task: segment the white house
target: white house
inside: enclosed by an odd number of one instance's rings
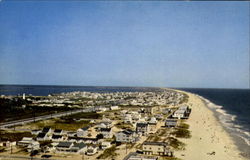
[[[185,117],[186,111],[184,110],[176,110],[173,115],[172,117],[180,119]]]
[[[103,150],[111,147],[111,142],[107,142],[105,141],[101,143],[101,147]]]
[[[78,129],[76,134],[78,138],[79,137],[84,137],[88,135],[88,129],[90,128],[87,127],[82,128]]]
[[[121,108],[118,106],[112,106],[111,105],[110,110],[117,110]]]
[[[23,137],[22,140],[17,143],[17,145],[22,146],[27,146],[34,141],[32,137]]]
[[[89,145],[87,148],[86,154],[91,156],[92,155],[96,154],[98,149],[99,148],[95,145]]]
[[[137,137],[134,131],[130,130],[124,130],[119,132],[118,131],[115,135],[117,143],[118,142],[133,143],[137,141]]]
[[[40,143],[36,141],[34,141],[30,143],[27,147],[27,151],[30,152],[34,151],[35,150],[39,150],[40,148]]]
[[[102,128],[101,127],[100,132],[103,136],[105,138],[112,138],[113,134],[112,133],[111,128]]]

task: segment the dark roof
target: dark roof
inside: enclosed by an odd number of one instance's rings
[[[177,120],[175,119],[166,119],[166,122],[177,122]]]
[[[88,127],[85,127],[81,128],[82,130],[86,131],[90,128]]]
[[[56,129],[55,128],[54,133],[61,133],[62,131],[62,129]]]
[[[44,127],[42,131],[42,132],[46,133],[52,128],[48,127]]]
[[[154,145],[163,146],[167,146],[167,143],[161,142],[143,142],[143,145]]]
[[[136,126],[139,127],[147,127],[149,125],[146,123],[137,123]]]
[[[46,133],[42,132],[38,134],[37,137],[38,138],[44,138],[46,135]]]
[[[98,139],[96,138],[82,137],[74,137],[70,136],[69,135],[68,140],[83,140],[83,141],[87,140],[98,141]]]
[[[87,145],[83,143],[74,143],[74,146],[72,146],[80,149],[85,147]]]
[[[60,143],[56,146],[58,147],[69,148],[72,144],[72,142],[58,142]]]
[[[124,130],[121,132],[127,135],[129,135],[133,134],[134,131],[127,129],[128,130]]]
[[[52,138],[53,139],[58,139],[63,137],[60,135],[54,135],[53,133]]]
[[[101,128],[100,131],[103,132],[110,132],[111,130],[111,128]]]

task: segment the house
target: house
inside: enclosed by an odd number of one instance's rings
[[[168,145],[166,143],[162,142],[143,142],[142,147],[143,154],[150,155],[160,155],[169,156],[173,156],[173,154],[170,150]]]
[[[142,122],[136,124],[136,133],[141,133],[143,135],[147,135],[148,133],[148,123],[140,123]]]
[[[175,119],[166,119],[165,122],[165,127],[169,127],[167,128],[172,127],[176,127],[177,125],[177,120]]]
[[[63,134],[63,130],[61,129],[55,129],[53,134],[56,135],[62,135]]]
[[[70,152],[75,153],[81,153],[79,154],[85,153],[87,149],[87,145],[81,142],[82,143],[74,143],[74,145],[70,148]]]
[[[112,106],[111,105],[110,110],[119,110],[120,109],[119,106]]]
[[[37,141],[42,141],[51,140],[51,136],[48,135],[48,131],[47,133],[43,132],[42,132],[38,134],[36,138]]]
[[[111,147],[111,142],[107,142],[105,141],[101,143],[101,149],[105,150],[106,149]]]
[[[100,131],[104,138],[112,138],[113,134],[112,133],[111,128],[100,128]]]
[[[57,135],[53,134],[51,140],[54,142],[59,142],[64,140],[64,137],[61,135]]]
[[[10,142],[12,141],[1,141],[0,144],[0,146],[6,147],[15,146],[16,145],[16,141]]]
[[[42,131],[37,129],[36,130],[32,130],[31,133],[33,135],[37,135]]]
[[[172,117],[175,118],[181,119],[185,117],[186,115],[186,111],[184,110],[176,110],[173,115]]]
[[[88,135],[88,131],[89,127],[86,127],[78,129],[76,134],[78,138],[79,137],[84,137]]]
[[[73,142],[59,142],[59,143],[56,147],[56,151],[59,152],[70,152],[71,147],[74,145]]]
[[[102,128],[112,128],[113,124],[112,126],[112,121],[104,121],[96,125],[97,127],[96,128],[100,130]]]
[[[128,129],[126,130],[125,130],[118,132],[115,134],[116,140],[116,142],[120,142],[131,143],[135,143],[138,139],[138,138],[135,133],[134,131]]]
[[[30,152],[37,150],[41,149],[40,148],[40,143],[36,141],[34,141],[30,143],[27,147],[27,151]]]
[[[77,135],[77,132],[69,131],[68,133],[67,131],[67,136],[70,137],[70,136],[73,137]]]
[[[86,154],[90,156],[96,154],[98,149],[97,145],[89,145],[87,148]]]
[[[52,131],[51,127],[44,127],[42,130],[43,133],[48,133],[48,134],[52,133]]]
[[[124,123],[132,123],[133,122],[132,119],[132,115],[130,114],[126,114],[124,118]]]
[[[132,152],[128,154],[123,160],[158,160],[158,157],[156,156],[147,156],[139,154],[135,152]]]
[[[27,146],[34,141],[32,137],[23,137],[22,140],[17,143],[18,146]]]

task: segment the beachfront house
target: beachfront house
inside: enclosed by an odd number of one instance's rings
[[[162,142],[143,142],[142,148],[143,154],[150,155],[154,155],[167,156],[171,156],[173,155],[172,152],[171,152],[169,147],[166,143]]]
[[[172,117],[175,118],[181,119],[185,117],[186,113],[186,111],[184,110],[176,110],[173,115]]]
[[[140,122],[136,124],[136,133],[141,133],[143,135],[147,135],[149,130],[148,125],[148,123]]]
[[[125,130],[118,132],[115,134],[116,140],[116,142],[131,143],[135,143],[137,140],[138,139],[135,132],[131,130],[127,129],[128,130]]]
[[[169,127],[176,127],[177,125],[177,120],[175,119],[166,119],[165,122],[165,127],[171,128]]]

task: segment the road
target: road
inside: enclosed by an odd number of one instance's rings
[[[24,124],[33,122],[37,121],[50,119],[55,118],[57,118],[69,115],[78,113],[83,112],[90,112],[94,109],[92,108],[83,108],[85,109],[80,109],[69,111],[57,113],[46,115],[29,118],[18,120],[12,121],[1,123],[0,124],[0,129],[3,129],[8,127],[12,127],[18,125],[24,125]]]

